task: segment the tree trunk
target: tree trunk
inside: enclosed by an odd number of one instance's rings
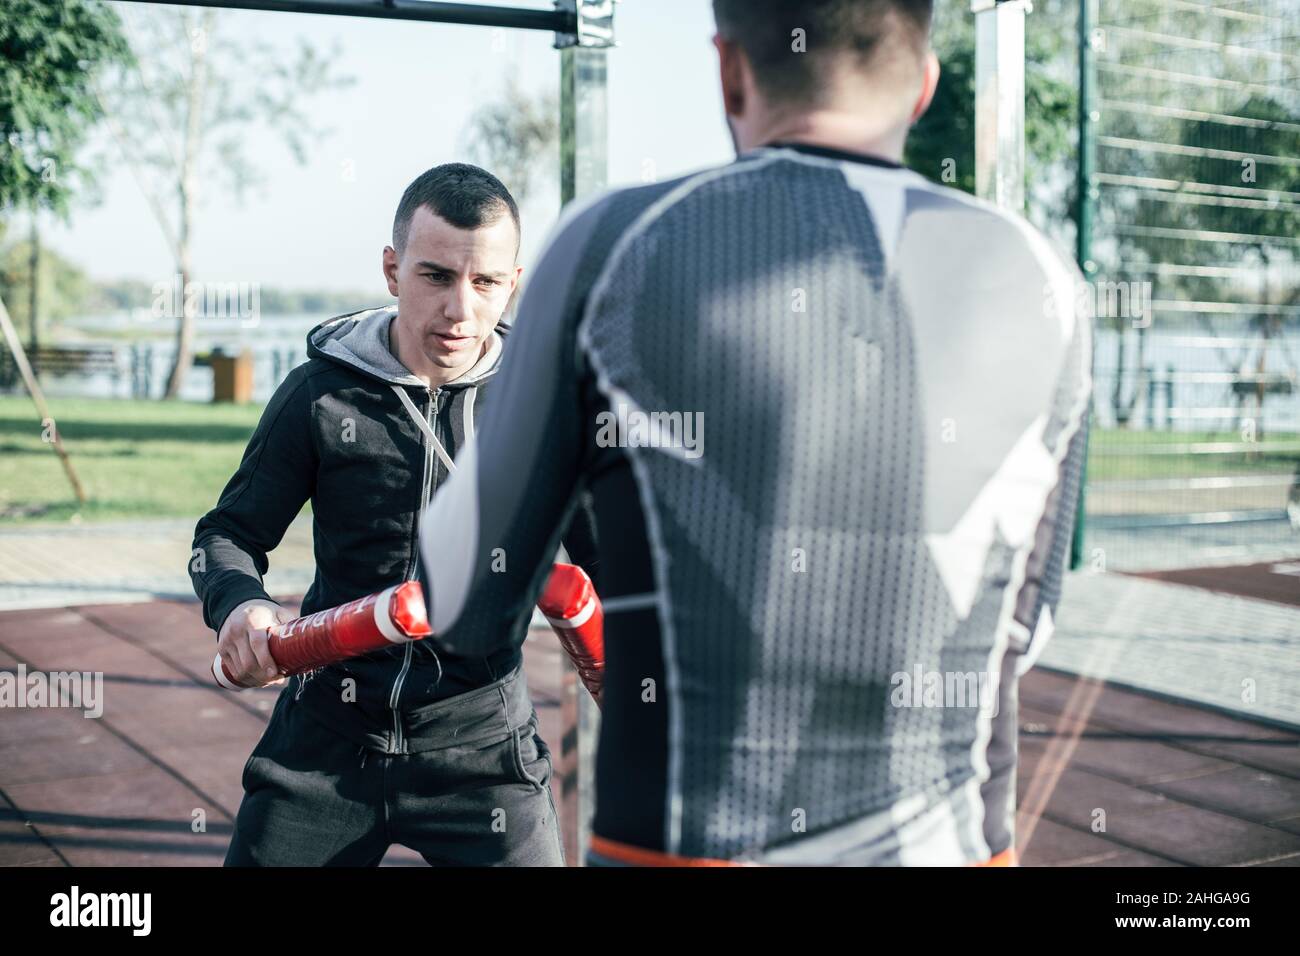
[[[39,311],[40,250],[37,211],[34,204],[31,213],[30,247],[29,254],[29,349],[34,373],[39,374]]]
[[[181,277],[182,313],[178,318],[175,355],[163,398],[172,399],[179,397],[186,376],[192,366],[195,313],[194,300],[188,288],[192,278],[192,263],[191,259],[193,218],[197,203],[198,182],[197,167],[201,144],[203,103],[207,77],[206,51],[213,20],[213,13],[206,10],[197,32],[187,30],[191,40],[191,69],[188,86],[187,121],[179,186],[179,229],[177,249],[177,269]]]

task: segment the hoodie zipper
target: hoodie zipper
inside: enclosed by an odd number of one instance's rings
[[[399,753],[403,752],[404,739],[398,706],[401,691],[410,668],[414,647],[413,642],[406,642],[404,649],[403,660],[390,694],[389,707],[392,715],[394,739],[393,744],[394,752]],[[424,437],[421,429],[421,447],[423,454],[420,507],[417,516],[417,524],[427,507],[436,483],[437,460],[433,460],[433,450]],[[425,417],[436,436],[437,414],[442,388],[429,389],[429,401],[426,407]],[[417,578],[416,571],[420,557],[417,537],[414,556],[407,579],[411,580]]]

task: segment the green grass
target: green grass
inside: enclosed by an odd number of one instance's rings
[[[48,403],[59,434],[85,490],[88,504],[79,506],[52,445],[43,439],[43,428],[32,400],[24,397],[0,397],[0,524],[100,521],[162,517],[198,517],[211,508],[240,461],[243,449],[259,418],[262,406],[211,405],[175,402],[81,399],[53,399]]]
[[[1088,472],[1089,481],[1116,479],[1218,477],[1267,473],[1271,474],[1294,473],[1300,464],[1300,434],[1279,432],[1257,435],[1255,442],[1244,442],[1240,432],[1164,432],[1095,429],[1090,436]]]

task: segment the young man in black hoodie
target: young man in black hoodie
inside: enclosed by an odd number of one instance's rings
[[[312,501],[316,575],[302,603],[303,615],[336,606],[421,575],[416,522],[487,404],[507,328],[499,323],[519,280],[517,204],[499,180],[475,166],[448,164],[431,169],[408,186],[395,217],[392,246],[383,249],[383,273],[398,306],[347,315],[325,322],[308,333],[308,361],[292,371],[270,400],[236,474],[196,529],[190,573],[227,670],[250,687],[283,680],[267,651],[267,627],[291,617],[262,588],[268,557],[306,501]],[[243,797],[226,865],[376,865],[393,842],[414,848],[432,864],[560,865],[564,860],[549,783],[553,767],[529,697],[517,648],[465,656],[443,653],[426,640],[376,652],[297,677],[280,693],[270,723],[243,770]]]

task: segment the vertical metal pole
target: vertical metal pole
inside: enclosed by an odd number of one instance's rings
[[[1097,34],[1097,0],[1079,0],[1078,34],[1079,79],[1076,244],[1076,258],[1086,280],[1092,281],[1097,269],[1091,253],[1094,213],[1099,190],[1095,181],[1096,128],[1099,118],[1095,98],[1097,76],[1095,61]],[[1087,456],[1085,448],[1085,464],[1081,480],[1069,566],[1071,570],[1078,570],[1083,564],[1086,523]]]
[[[556,44],[561,50],[560,104],[561,198],[563,205],[603,189],[607,186],[608,155],[607,49],[613,45],[613,0],[556,0],[557,8],[575,12],[577,20],[576,34],[557,34]],[[577,677],[575,668],[565,655],[561,707],[561,825],[569,864],[582,866],[587,849],[594,806],[594,773],[596,745],[599,731],[599,711]]]
[[[1029,0],[973,0],[972,7],[976,20],[976,81],[975,110],[976,194],[1002,207],[1023,212],[1025,197],[1024,177],[1025,157],[1024,110],[1024,17],[1033,9]]]
[[[1095,181],[1096,123],[1099,118],[1095,104],[1096,70],[1094,56],[1094,32],[1097,0],[1079,0],[1078,28],[1079,76],[1077,194],[1077,231],[1076,248],[1078,265],[1088,277],[1097,269],[1091,258],[1091,249],[1094,209],[1097,192]]]
[[[563,204],[605,188],[607,184],[608,138],[607,105],[607,53],[605,49],[573,46],[561,50],[561,89],[560,98],[561,120],[561,199]]]

